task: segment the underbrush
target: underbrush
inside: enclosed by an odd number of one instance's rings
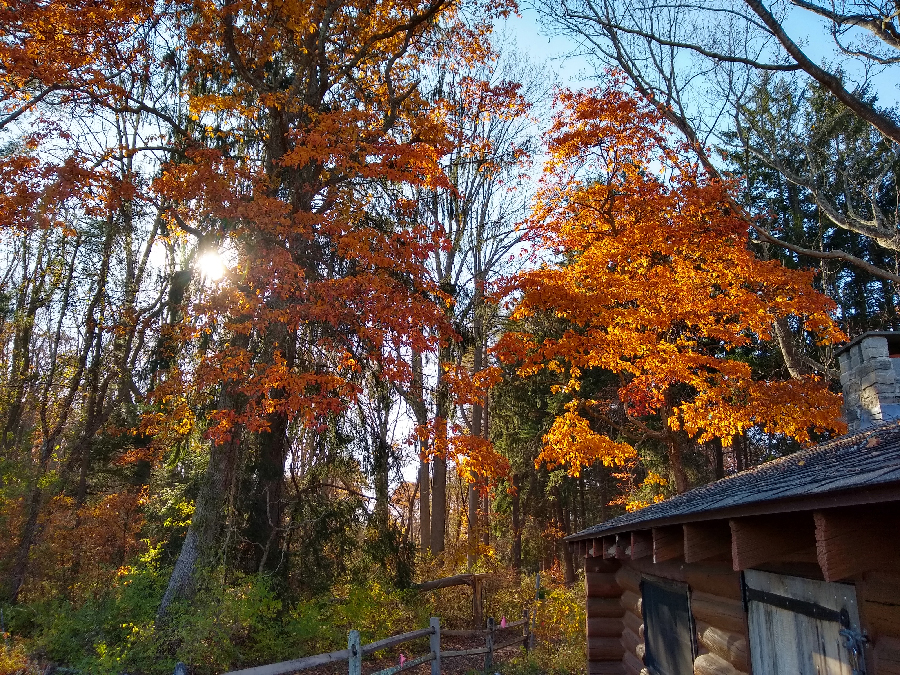
[[[109,588],[89,594],[78,602],[60,598],[4,608],[13,641],[0,654],[0,675],[39,673],[52,663],[86,675],[169,675],[178,661],[190,664],[193,675],[205,675],[255,665],[282,661],[345,648],[349,630],[359,630],[364,643],[427,626],[429,616],[440,616],[443,627],[466,628],[471,626],[471,589],[462,586],[427,594],[393,588],[388,581],[375,579],[365,582],[348,580],[333,586],[329,592],[310,597],[288,599],[270,578],[210,572],[192,602],[174,608],[164,626],[155,626],[155,613],[170,571],[157,566],[149,555],[134,566],[123,568]],[[585,662],[583,588],[580,583],[569,589],[553,574],[542,575],[543,598],[535,603],[534,576],[519,576],[498,566],[485,581],[485,615],[512,622],[521,618],[523,608],[538,609],[534,621],[537,646],[530,654],[499,661],[496,669],[510,675],[528,675],[539,672],[563,675],[583,673]]]
[[[155,626],[155,613],[168,577],[145,568],[125,571],[110,589],[80,603],[60,599],[6,608],[12,633],[20,637],[15,650],[6,651],[0,659],[0,675],[27,671],[28,664],[60,664],[77,672],[96,675],[127,673],[153,675],[170,674],[179,660],[191,665],[193,675],[203,675],[264,663],[277,662],[344,648],[351,628],[359,630],[364,643],[428,625],[429,611],[415,593],[394,590],[376,581],[366,586],[343,584],[332,589],[330,595],[289,601],[281,599],[270,579],[259,576],[233,577],[224,584],[220,574],[210,574],[206,584],[190,603],[174,607],[164,626]]]

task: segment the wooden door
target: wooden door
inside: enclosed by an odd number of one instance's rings
[[[859,636],[860,628],[855,588],[851,585],[811,580],[751,570],[744,573],[747,602],[751,659],[753,675],[859,675],[858,665],[863,656],[851,653],[847,646],[847,636]]]

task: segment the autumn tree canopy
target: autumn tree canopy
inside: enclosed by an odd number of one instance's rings
[[[615,85],[582,93],[562,92],[548,139],[549,159],[529,226],[533,243],[553,259],[518,278],[516,289],[521,295],[512,317],[519,320],[546,312],[568,325],[561,337],[537,341],[526,331],[508,332],[496,349],[503,359],[518,364],[518,373],[526,376],[545,368],[565,374],[562,387],[574,397],[546,435],[540,459],[553,465],[566,464],[574,474],[593,462],[625,464],[644,440],[653,439],[666,444],[678,491],[689,487],[681,462],[682,444],[688,439],[704,442],[719,438],[727,447],[732,437],[752,427],[809,442],[812,432],[839,428],[839,399],[821,378],[759,379],[741,353],[756,340],[772,340],[773,322],[781,317],[800,322],[827,344],[843,338],[828,314],[833,304],[812,286],[812,273],[788,269],[779,262],[761,260],[748,246],[748,225],[729,208],[727,185],[708,177],[688,145],[673,141],[670,128],[653,108]],[[619,384],[605,395],[579,395],[584,377],[594,369],[616,375]]]

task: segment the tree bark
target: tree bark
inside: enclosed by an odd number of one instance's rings
[[[564,539],[560,539],[558,543],[560,554],[564,567],[564,577],[566,585],[574,583],[576,579],[574,565],[574,561],[572,551]],[[567,510],[563,502],[562,490],[557,486],[554,490],[556,508],[556,517],[560,528],[564,533],[565,537],[571,534],[571,525]]]
[[[716,480],[724,478],[724,453],[722,441],[721,439],[713,439],[711,442],[714,458],[714,476]]]
[[[451,364],[451,347],[445,343],[439,349],[437,386],[436,390],[435,453],[433,461],[431,544],[431,552],[436,555],[444,551],[446,539],[447,491],[447,468],[446,453],[448,445],[448,422],[451,410],[450,396],[443,373],[444,366]]]
[[[522,529],[520,507],[521,504],[519,491],[521,483],[521,479],[518,474],[514,474],[512,478],[512,485],[513,489],[512,500],[512,523],[513,533],[512,556],[512,566],[516,572],[520,572],[522,563]]]
[[[430,463],[425,460],[424,451],[420,448],[420,460],[418,480],[419,484],[419,521],[420,551],[423,555],[431,550],[431,535],[430,528],[431,524],[430,501]]]
[[[431,552],[436,555],[444,551],[446,538],[447,482],[447,466],[446,459],[442,456],[435,456],[432,462],[433,471],[432,511],[431,534]]]
[[[201,483],[190,526],[156,615],[156,626],[163,625],[173,602],[190,598],[196,590],[200,575],[205,570],[214,566],[218,561],[221,542],[226,520],[226,511],[235,476],[242,438],[242,429],[236,426],[231,429],[231,437],[223,443],[212,445],[208,464]],[[220,399],[220,408],[235,409],[239,406],[230,393],[223,393]],[[234,341],[247,342],[247,336],[241,336]]]
[[[288,450],[288,419],[283,413],[274,413],[269,416],[270,429],[257,435],[255,476],[245,537],[251,546],[247,572],[256,573],[267,572],[274,573],[279,570],[280,559],[271,552],[280,550],[283,537],[284,499],[284,468]]]
[[[420,462],[418,475],[419,509],[419,535],[420,553],[424,555],[431,550],[431,513],[430,464],[428,454],[428,441],[421,435],[418,445]],[[424,374],[422,353],[413,349],[411,357],[412,380],[407,400],[413,412],[418,430],[424,431],[428,422],[428,409],[425,402],[424,391]]]

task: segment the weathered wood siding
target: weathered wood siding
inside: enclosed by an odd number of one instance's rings
[[[897,560],[892,568],[865,573],[856,580],[860,617],[863,628],[868,634],[870,642],[867,651],[869,670],[877,675],[900,675],[900,560]],[[900,537],[900,531],[896,536]]]
[[[765,602],[751,600],[749,612],[750,643],[752,655],[753,671],[757,673],[790,673],[794,675],[853,675],[844,638],[840,635],[841,625],[835,620],[817,618]],[[850,626],[854,631],[860,631],[860,625],[855,587],[851,585],[805,579],[748,569],[745,573],[748,588],[817,605],[835,611],[847,610]]]

